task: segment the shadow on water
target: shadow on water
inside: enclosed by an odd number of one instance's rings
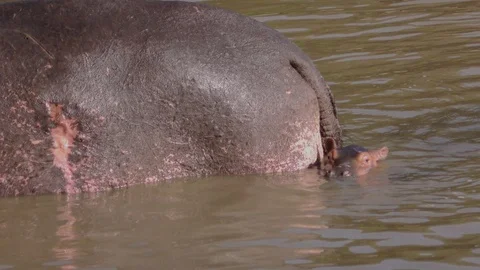
[[[0,269],[288,269],[388,269],[454,269],[467,270],[480,268],[480,199],[478,182],[480,173],[480,96],[478,92],[480,85],[480,3],[472,0],[302,1],[242,1],[220,0],[209,3],[249,15],[281,31],[302,48],[313,60],[332,87],[345,131],[345,141],[375,148],[385,144],[390,150],[390,157],[365,178],[326,181],[313,170],[277,175],[230,177],[212,177],[200,180],[188,179],[171,184],[148,185],[106,193],[69,196],[49,196],[1,199],[0,204]]]

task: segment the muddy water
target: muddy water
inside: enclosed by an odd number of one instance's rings
[[[284,33],[310,55],[334,91],[347,141],[373,147],[385,145],[391,149],[390,158],[366,178],[326,182],[313,170],[281,175],[237,177],[216,177],[199,180],[139,187],[110,193],[70,196],[49,196],[0,199],[0,269],[322,269],[379,269],[480,270],[480,1],[444,0],[241,1],[225,0],[211,3],[250,15]]]

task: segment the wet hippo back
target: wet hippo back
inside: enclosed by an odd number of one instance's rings
[[[34,193],[91,191],[187,176],[226,173],[244,173],[294,170],[305,168],[323,154],[320,132],[332,134],[339,140],[340,130],[331,93],[311,62],[298,48],[277,32],[251,19],[232,12],[199,4],[176,2],[153,2],[137,0],[82,0],[11,3],[0,5],[0,83],[0,143],[0,195]]]

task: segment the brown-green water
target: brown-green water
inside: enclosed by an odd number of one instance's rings
[[[391,153],[386,162],[364,179],[326,182],[312,170],[289,174],[239,177],[219,177],[137,187],[108,193],[69,196],[48,196],[0,199],[0,269],[296,269],[403,270],[407,269],[460,270],[480,269],[480,27],[480,2],[476,0],[392,0],[244,1],[224,0],[210,3],[252,16],[283,32],[311,56],[334,91],[347,143],[354,142],[368,147],[389,146]]]

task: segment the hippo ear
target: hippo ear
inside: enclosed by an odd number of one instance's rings
[[[379,149],[380,156],[379,160],[383,160],[387,158],[389,151],[388,147],[385,146]]]
[[[376,160],[385,160],[388,155],[389,151],[388,147],[385,146],[381,148],[369,152],[374,156]]]
[[[325,143],[325,147],[324,151],[326,155],[326,158],[333,162],[334,160],[338,158],[338,154],[337,147],[336,143],[334,139],[329,137],[330,138],[326,138]]]
[[[335,160],[337,157],[337,152],[335,140],[331,138],[326,138],[324,142],[324,154],[325,152],[324,158],[322,162],[322,167],[321,167],[323,175],[327,177],[328,177],[332,176],[334,165],[335,167]]]

